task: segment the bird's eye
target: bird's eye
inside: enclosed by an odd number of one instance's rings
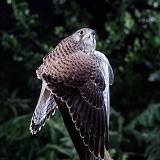
[[[81,35],[85,34],[83,33],[85,32],[81,30],[79,33]]]
[[[93,30],[92,35],[95,36],[95,32]]]

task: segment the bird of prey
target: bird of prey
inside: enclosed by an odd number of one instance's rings
[[[110,108],[109,87],[113,82],[114,77],[113,72],[108,60],[102,52],[96,51],[96,44],[95,33],[93,29],[87,28],[82,28],[74,33],[70,36],[64,39],[56,46],[54,50],[47,54],[43,59],[43,63],[36,71],[38,78],[42,80],[42,87],[39,99],[31,120],[30,128],[31,134],[36,134],[37,130],[41,129],[45,122],[45,120],[49,118],[51,114],[54,114],[57,107],[56,102],[54,98],[55,96],[61,99],[66,105],[69,111],[69,113],[74,123],[76,128],[79,132],[79,134],[83,139],[84,144],[88,147],[89,151],[93,153],[96,158],[103,159],[104,157],[104,150],[108,148],[109,117]]]

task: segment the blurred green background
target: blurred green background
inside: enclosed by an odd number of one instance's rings
[[[111,105],[110,128],[110,154],[113,159],[118,160],[160,160],[160,5],[159,0],[114,0],[76,0],[47,0],[43,1],[37,0],[0,0],[0,37],[1,41],[0,48],[0,160],[56,160],[67,159],[74,160],[78,159],[72,143],[64,126],[58,108],[55,116],[53,116],[37,134],[32,136],[29,131],[30,120],[37,102],[41,87],[41,83],[36,77],[35,71],[42,62],[43,56],[53,49],[63,38],[71,34],[82,27],[89,27],[95,29],[97,36],[97,49],[105,54],[109,60],[114,70],[115,79],[114,83],[111,87]]]

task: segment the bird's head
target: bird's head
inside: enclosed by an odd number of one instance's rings
[[[80,50],[81,50],[86,53],[89,54],[95,51],[96,46],[95,31],[89,28],[83,28],[75,32],[72,36],[74,42],[80,44]]]

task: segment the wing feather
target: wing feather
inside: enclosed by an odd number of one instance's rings
[[[55,66],[55,68],[53,63],[50,71],[48,66],[46,74],[42,74],[42,78],[47,84],[48,89],[55,95],[67,104],[72,120],[75,124],[76,129],[79,130],[79,135],[83,138],[84,144],[88,146],[89,150],[97,157],[104,158],[104,152],[105,148],[108,149],[108,138],[109,116],[109,83],[111,84],[113,81],[113,72],[108,62],[109,61],[105,61],[104,57],[100,55],[96,51],[95,55],[98,60],[97,61],[92,57],[85,54],[81,51],[77,51],[73,54],[69,55],[61,61],[57,58],[57,62],[55,65],[59,64],[59,66]],[[99,61],[102,61],[103,59],[106,65],[103,66]]]

